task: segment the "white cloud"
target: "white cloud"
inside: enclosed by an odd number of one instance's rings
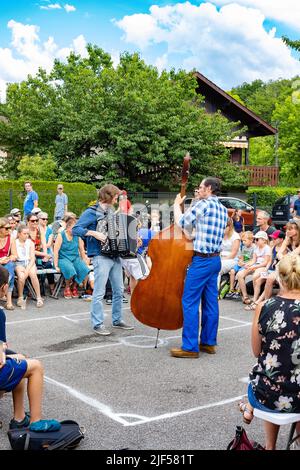
[[[300,26],[300,7],[299,0],[236,0],[238,1],[230,0],[209,0],[213,3],[220,6],[236,3],[247,7],[251,7],[255,8],[259,10],[268,18],[280,22],[287,24],[299,30]]]
[[[76,11],[76,10],[75,6],[67,4],[66,5],[65,3],[64,8],[66,11],[68,13]]]
[[[196,68],[210,79],[227,88],[245,81],[249,82],[257,78],[264,80],[295,76],[300,73],[300,62],[293,58],[289,49],[284,44],[280,38],[275,38],[276,28],[268,32],[263,27],[265,16],[260,10],[235,4],[225,5],[218,11],[214,4],[207,2],[197,6],[188,2],[160,7],[155,5],[151,6],[149,14],[134,14],[123,18],[114,23],[124,31],[124,40],[137,46],[143,50],[161,43],[166,44],[167,54],[163,56],[163,66],[168,62],[172,65],[172,60],[176,56],[176,65],[180,62],[180,66],[189,69]],[[162,58],[158,58],[158,63],[161,64]]]
[[[58,3],[53,3],[55,4],[41,5],[40,8],[42,10],[60,10],[64,9],[67,13],[74,12],[76,11],[76,7],[72,5],[68,4],[65,4],[62,8],[62,5]]]
[[[40,9],[45,10],[49,10],[62,9],[61,5],[57,3],[53,4],[51,4],[43,6],[40,6]]]
[[[88,54],[85,48],[87,44],[83,34],[76,37],[68,47],[61,48],[55,42],[54,37],[49,37],[48,40],[42,43],[39,36],[40,27],[33,25],[25,25],[10,19],[7,26],[11,29],[12,37],[11,48],[0,48],[0,98],[2,102],[5,95],[6,85],[9,82],[18,82],[26,79],[29,74],[35,75],[40,67],[44,68],[48,73],[52,68],[55,57],[63,60],[73,51],[85,57]]]

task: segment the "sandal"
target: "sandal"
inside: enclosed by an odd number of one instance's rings
[[[245,310],[250,311],[254,311],[256,308],[258,304],[256,303],[258,302],[253,301],[255,302],[252,302],[249,306],[248,304],[245,308]]]
[[[37,305],[35,305],[39,308],[43,307],[44,305],[44,303],[42,299],[40,298],[38,298],[37,301]]]
[[[244,304],[248,305],[252,303],[251,299],[247,296],[242,299]]]
[[[249,424],[250,424],[253,418],[253,410],[248,407],[248,403],[240,402],[238,406],[240,411],[243,415],[243,419],[244,423]]]
[[[7,310],[12,310],[10,311],[15,310],[15,308],[12,304],[10,305],[7,304],[3,307]]]
[[[17,305],[18,307],[22,307],[24,299],[23,297],[19,297],[17,301]]]

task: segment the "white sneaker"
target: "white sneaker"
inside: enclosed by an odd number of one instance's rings
[[[93,328],[93,331],[98,334],[101,335],[106,336],[111,334],[110,330],[107,329],[104,324],[101,324],[99,327],[95,328]]]
[[[133,330],[134,328],[133,326],[127,325],[124,321],[120,321],[119,323],[111,325],[114,327],[112,328],[117,328],[127,330]]]

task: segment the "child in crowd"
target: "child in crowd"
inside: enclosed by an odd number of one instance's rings
[[[254,274],[253,278],[254,294],[251,304],[245,307],[246,310],[255,310],[257,304],[271,297],[274,284],[277,280],[276,266],[278,262],[278,254],[285,238],[285,232],[277,230],[268,236],[271,238],[272,258],[272,262],[270,266],[266,270],[259,273]],[[260,296],[262,283],[265,283],[265,287]]]
[[[18,296],[17,306],[22,308],[23,302],[23,293],[26,280],[29,276],[37,298],[37,307],[43,307],[44,303],[41,297],[40,286],[37,274],[37,270],[35,262],[35,245],[29,237],[29,228],[24,224],[20,224],[17,231],[18,233],[17,239],[12,241],[11,253],[16,257],[16,268],[15,268],[18,278],[17,282]]]
[[[244,265],[244,269],[239,271],[237,274],[237,278],[241,292],[243,303],[248,305],[253,303],[252,302],[247,294],[247,293],[245,280],[247,276],[264,271],[268,268],[271,263],[271,249],[269,245],[269,241],[267,233],[263,231],[258,231],[254,236],[255,242],[255,246],[252,259]]]
[[[6,339],[5,316],[3,309],[0,308],[0,396],[7,392],[12,392],[13,400],[14,415],[9,424],[10,429],[29,427],[30,430],[43,432],[60,430],[61,424],[55,420],[41,420],[44,373],[42,364],[38,360],[30,359],[25,359],[24,355],[16,354],[8,354]],[[0,291],[6,292],[8,287],[8,282],[9,276],[8,271],[0,266]],[[26,386],[27,381],[27,392],[29,401],[30,413],[25,413],[24,406],[24,398]]]
[[[238,261],[230,271],[230,289],[227,295],[228,298],[239,298],[240,294],[239,290],[235,290],[234,287],[237,273],[242,270],[245,269],[245,265],[252,259],[255,247],[254,242],[253,244],[254,238],[254,234],[250,231],[246,231],[241,235],[242,244],[241,249],[238,256]]]

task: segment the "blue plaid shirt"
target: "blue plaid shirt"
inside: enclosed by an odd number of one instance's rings
[[[189,208],[181,217],[178,224],[184,229],[190,232],[195,228],[195,237],[193,241],[194,245],[194,250],[203,253],[213,253],[220,252],[221,244],[223,239],[228,217],[227,209],[221,204],[216,196],[211,196],[206,199],[199,200],[196,204]]]

